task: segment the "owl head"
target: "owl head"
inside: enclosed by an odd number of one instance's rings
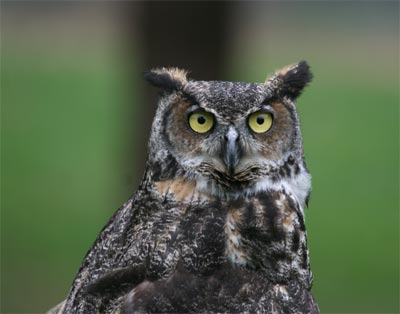
[[[226,82],[222,81],[199,81],[187,78],[187,72],[176,68],[159,68],[145,73],[145,79],[162,90],[151,134],[149,148],[148,168],[152,170],[155,180],[171,179],[182,176],[196,181],[206,189],[212,189],[220,191],[233,191],[253,187],[264,179],[275,182],[285,175],[290,175],[304,167],[302,140],[295,105],[295,101],[312,77],[307,63],[303,61],[296,64],[288,66],[278,71],[263,83]]]

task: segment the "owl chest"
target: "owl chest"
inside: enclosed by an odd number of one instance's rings
[[[269,272],[278,269],[282,269],[282,276],[285,269],[291,268],[292,262],[304,264],[307,260],[305,249],[305,236],[300,224],[298,215],[289,204],[289,196],[276,192],[261,194],[251,199],[247,198],[226,202],[206,202],[188,205],[184,203],[168,202],[163,204],[162,210],[152,214],[148,220],[140,225],[143,229],[136,233],[138,237],[135,242],[144,259],[148,261],[149,272],[162,277],[168,277],[178,266],[182,266],[190,272],[202,274],[209,274],[226,262],[233,265],[254,268],[262,268]]]
[[[230,207],[226,217],[225,231],[226,237],[226,255],[231,264],[244,266],[248,268],[260,270],[272,281],[281,281],[293,277],[300,277],[307,280],[309,273],[308,251],[306,244],[306,234],[304,226],[304,220],[298,204],[292,196],[282,191],[266,191],[260,193],[250,200],[246,199],[236,202]]]
[[[156,218],[154,215],[152,221],[147,221],[148,231],[142,234],[137,242],[142,248],[147,248],[148,255],[147,256],[149,268],[149,272],[155,274],[162,274],[162,277],[168,277],[178,266],[182,266],[191,273],[208,274],[217,268],[226,261],[225,251],[226,247],[226,237],[225,232],[226,212],[221,208],[216,208],[209,204],[203,205],[199,206],[192,206],[188,209],[181,206],[173,207],[160,213]]]

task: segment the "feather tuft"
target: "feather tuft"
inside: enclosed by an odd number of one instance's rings
[[[310,70],[309,64],[305,61],[298,62],[300,63],[287,66],[282,69],[277,71],[272,77],[265,82],[266,85],[270,85],[276,89],[276,97],[282,98],[286,96],[294,100],[300,96],[303,90],[312,79],[313,76]]]

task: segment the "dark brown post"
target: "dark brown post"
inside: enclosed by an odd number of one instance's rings
[[[234,4],[226,2],[215,2],[153,1],[148,1],[137,3],[132,3],[131,9],[135,19],[132,23],[136,29],[135,34],[141,38],[139,50],[141,63],[139,65],[140,70],[145,71],[155,67],[173,66],[189,70],[192,77],[207,80],[214,80],[221,79],[224,69],[224,58],[227,53],[227,39],[229,35],[229,25],[228,21],[230,9]],[[136,136],[137,141],[136,146],[144,149],[137,150],[144,152],[147,139],[144,135],[149,134],[151,120],[154,114],[157,94],[152,87],[144,86],[143,101],[148,109],[142,119],[146,120],[142,123],[145,129],[141,131],[142,137]],[[137,160],[137,165],[144,165],[144,153]]]

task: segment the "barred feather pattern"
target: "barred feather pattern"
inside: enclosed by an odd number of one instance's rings
[[[223,312],[236,313],[317,313],[318,309],[311,295],[311,277],[303,212],[297,199],[282,185],[280,189],[267,189],[249,197],[223,199],[200,191],[195,187],[178,201],[171,186],[180,178],[168,181],[169,189],[160,190],[152,179],[152,171],[147,171],[146,178],[135,196],[121,207],[103,230],[86,257],[63,308],[62,313],[215,313]]]

